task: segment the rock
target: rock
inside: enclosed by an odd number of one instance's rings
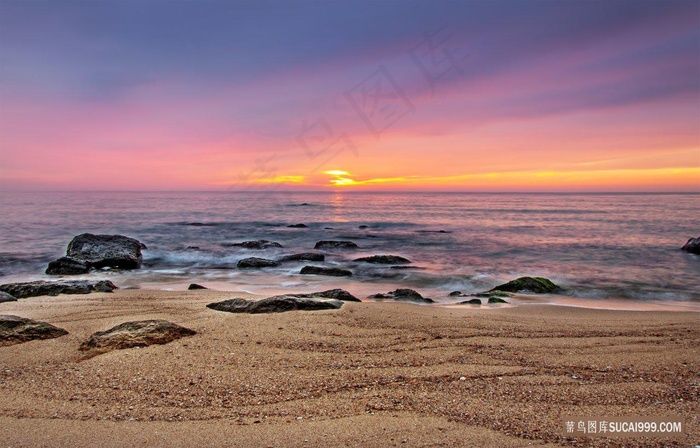
[[[237,243],[225,243],[224,246],[231,247],[241,247],[247,249],[253,249],[258,250],[270,248],[282,248],[283,246],[279,243],[271,241],[265,240],[254,240],[250,241],[246,241]]]
[[[495,290],[496,291],[491,290],[493,291],[482,292],[471,294],[472,296],[477,297],[486,297],[484,298],[493,297],[511,297],[514,295],[510,293],[505,291]]]
[[[353,276],[351,271],[339,268],[330,268],[315,266],[305,266],[301,269],[300,274],[324,275],[329,276]]]
[[[30,297],[46,295],[53,296],[60,294],[87,294],[93,292],[111,292],[118,287],[108,280],[99,281],[77,280],[66,280],[64,281],[38,281],[6,284],[0,285],[0,290],[9,294],[19,299]]]
[[[420,233],[435,233],[444,234],[451,233],[450,231],[442,230],[418,230],[415,232]]]
[[[135,347],[143,347],[156,344],[165,344],[183,337],[195,335],[195,331],[164,320],[144,320],[138,321],[126,322],[104,331],[100,331],[95,333],[86,341],[82,343],[79,349],[83,351],[96,349],[101,351],[105,351],[130,348]]]
[[[358,228],[361,229],[366,229],[370,226],[366,225],[359,225]]]
[[[418,266],[411,266],[399,265],[396,265],[388,267],[393,270],[425,270],[426,268]]]
[[[374,256],[362,257],[352,260],[358,262],[363,262],[377,264],[408,264],[412,262],[404,257],[393,255],[372,255]]]
[[[682,248],[682,250],[695,254],[700,254],[700,237],[696,237],[698,238],[690,238]]]
[[[387,300],[406,301],[426,303],[434,303],[434,300],[429,298],[425,298],[420,294],[414,290],[406,288],[400,288],[393,291],[386,293],[381,293],[369,296],[370,299],[379,300]]]
[[[457,303],[460,304],[464,304],[477,305],[481,305],[481,300],[477,298],[476,298],[468,300],[459,302]]]
[[[308,228],[308,226],[302,223],[297,223],[299,224],[293,224],[286,226],[289,228]]]
[[[344,301],[357,302],[361,302],[361,300],[351,294],[347,291],[338,288],[324,291],[310,293],[298,294],[289,294],[297,297],[310,298],[329,298]]]
[[[324,240],[322,241],[318,241],[315,245],[314,249],[357,249],[358,245],[353,242],[349,241],[342,241]]]
[[[53,275],[72,275],[89,273],[90,267],[87,262],[66,256],[50,262],[45,272],[46,274]]]
[[[499,297],[493,296],[488,298],[488,302],[489,304],[493,304],[508,303],[508,302]]]
[[[3,291],[0,291],[0,303],[17,301],[18,299],[12,295],[7,293]]]
[[[0,315],[0,346],[4,346],[16,344],[39,339],[49,339],[59,337],[68,334],[66,330],[56,327],[45,322],[37,321],[12,315]]]
[[[306,311],[337,309],[342,307],[344,301],[333,299],[303,297],[292,295],[282,295],[270,297],[259,301],[254,301],[237,298],[209,304],[208,303],[207,307],[214,310],[234,313],[274,313],[299,310]]]
[[[518,292],[525,291],[535,293],[552,293],[560,291],[562,289],[548,279],[541,277],[521,277],[519,278],[495,287],[488,292],[495,291]]]
[[[463,293],[460,291],[452,291],[454,292],[450,292],[449,295],[450,297],[463,296]]]
[[[257,268],[272,267],[279,266],[279,262],[274,260],[266,259],[255,257],[246,258],[241,260],[237,263],[237,268]]]
[[[137,240],[132,238],[120,235],[97,235],[86,233],[77,236],[72,239],[67,248],[66,255],[71,258],[82,262],[86,264],[91,268],[98,268],[109,267],[119,269],[135,269],[140,267],[142,260],[142,255],[141,250],[147,247]]]
[[[325,261],[325,255],[318,253],[299,253],[297,254],[287,255],[282,257],[277,260],[281,262],[292,261]]]
[[[198,284],[193,283],[188,286],[188,290],[196,290],[209,289],[199,284]]]

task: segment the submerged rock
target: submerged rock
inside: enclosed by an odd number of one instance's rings
[[[700,237],[696,237],[698,238],[690,238],[682,248],[682,250],[695,254],[700,254]]]
[[[463,291],[451,291],[448,296],[453,297],[463,296],[465,295],[461,292]]]
[[[66,256],[50,262],[45,272],[46,274],[53,275],[72,275],[89,273],[90,267],[87,262]]]
[[[326,240],[322,240],[317,242],[314,247],[316,249],[356,249],[359,247],[356,243],[349,241]]]
[[[362,257],[352,260],[358,262],[363,262],[377,264],[408,264],[412,262],[404,257],[393,255],[372,255],[374,256]]]
[[[476,298],[468,300],[459,302],[457,303],[460,304],[479,305],[483,304],[482,303],[481,300],[477,298]]]
[[[323,291],[310,293],[296,294],[289,294],[297,297],[314,298],[330,298],[339,300],[344,301],[357,302],[361,302],[361,300],[354,296],[352,294],[345,290],[337,288],[338,289],[334,289]]]
[[[3,291],[0,291],[0,303],[17,301],[18,299],[12,295]]]
[[[272,267],[279,266],[279,262],[274,260],[266,259],[255,257],[246,258],[241,260],[237,263],[237,268],[257,268]]]
[[[0,346],[12,345],[33,340],[48,339],[59,337],[68,334],[66,330],[54,326],[45,322],[37,321],[12,315],[0,315]]]
[[[479,297],[483,297],[487,298],[492,297],[511,297],[514,295],[513,294],[505,291],[495,290],[490,290],[492,291],[481,292],[472,294],[472,296]]]
[[[358,228],[361,229],[366,229],[370,226],[366,225],[359,225]]]
[[[289,228],[308,228],[308,226],[302,223],[297,223],[299,224],[293,224],[286,226]]]
[[[283,247],[280,243],[272,241],[262,239],[262,240],[245,241],[237,243],[225,243],[224,246],[231,247],[241,247],[247,249],[253,249],[258,250],[270,248],[281,248]]]
[[[55,296],[59,294],[87,294],[93,292],[111,292],[118,287],[108,280],[99,281],[77,280],[65,280],[63,281],[40,281],[13,283],[0,285],[0,290],[9,294],[19,299],[30,297],[47,295],[51,296]]]
[[[289,255],[284,256],[279,258],[278,261],[282,262],[291,261],[325,261],[325,254],[315,253],[308,252],[310,253],[301,253]]]
[[[546,278],[540,277],[521,277],[504,284],[497,286],[490,290],[491,291],[520,292],[524,291],[541,294],[561,291],[561,288]]]
[[[353,276],[351,271],[339,268],[330,268],[315,266],[305,266],[301,269],[300,274],[320,275],[333,276]]]
[[[209,289],[201,285],[194,283],[193,283],[188,286],[188,290],[196,290]]]
[[[306,311],[337,309],[342,307],[343,301],[334,299],[303,297],[292,295],[282,295],[270,297],[259,301],[254,301],[237,298],[209,304],[208,303],[207,307],[214,310],[234,313],[274,313],[299,310]]]
[[[499,297],[493,296],[492,296],[488,298],[488,302],[489,304],[493,304],[508,303],[507,301]]]
[[[95,333],[86,341],[81,344],[80,350],[84,351],[96,349],[103,351],[131,348],[134,347],[143,347],[156,344],[164,344],[183,337],[195,335],[195,331],[164,320],[146,320],[138,321],[126,322],[104,331],[100,331]]]
[[[375,300],[385,300],[406,301],[426,303],[435,303],[432,299],[423,297],[421,294],[414,290],[406,288],[400,288],[393,291],[386,293],[380,293],[367,297]]]

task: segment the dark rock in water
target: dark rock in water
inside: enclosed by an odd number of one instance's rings
[[[342,307],[344,301],[332,299],[303,297],[292,295],[283,295],[270,297],[259,301],[254,301],[237,298],[215,303],[208,304],[207,307],[214,310],[235,313],[274,313],[300,310],[307,311],[337,309]]]
[[[700,254],[700,237],[696,237],[698,238],[690,238],[682,248],[682,250],[695,254]]]
[[[426,303],[434,303],[434,300],[424,297],[420,294],[414,290],[406,288],[400,288],[395,290],[388,293],[381,293],[369,296],[370,299],[379,300],[387,300],[406,301]]]
[[[241,247],[247,249],[254,249],[258,250],[270,248],[279,248],[284,247],[279,243],[275,242],[266,240],[254,240],[250,241],[246,241],[238,243],[226,243],[222,245],[229,247]]]
[[[286,226],[289,228],[308,228],[308,226],[302,223],[297,223],[299,224],[293,224]]]
[[[352,276],[352,272],[348,270],[337,268],[330,268],[315,266],[305,266],[301,269],[300,274],[324,275],[329,276]]]
[[[297,254],[287,255],[282,257],[277,260],[281,262],[292,261],[325,261],[325,255],[318,253],[299,253]]]
[[[335,289],[311,293],[295,294],[289,294],[297,297],[308,298],[326,298],[335,299],[343,301],[357,302],[361,302],[361,300],[351,294],[347,291],[337,288],[339,289]]]
[[[496,290],[492,290],[490,291],[482,292],[471,294],[472,296],[477,297],[483,297],[487,298],[492,297],[502,297],[500,298],[508,297],[512,297],[513,295],[514,294],[504,291]]]
[[[342,241],[325,240],[319,241],[315,244],[315,249],[355,249],[359,246],[353,242],[349,241]]]
[[[3,291],[0,291],[0,303],[17,301],[18,299],[12,295],[7,293]]]
[[[183,337],[195,335],[195,331],[164,320],[146,320],[138,321],[126,322],[104,331],[95,332],[88,340],[81,344],[80,350],[84,351],[96,349],[101,351],[105,351],[130,348],[135,347],[143,347],[156,344],[164,344]]]
[[[450,297],[463,296],[463,293],[460,291],[452,291],[454,292],[450,292],[449,295]]]
[[[442,230],[418,230],[415,232],[420,233],[435,233],[444,234],[451,233],[450,231]]]
[[[187,246],[186,249],[191,250],[201,250],[199,246]]]
[[[199,284],[198,284],[193,283],[188,286],[188,290],[196,290],[209,289]]]
[[[412,262],[404,257],[393,255],[375,255],[373,256],[363,257],[355,259],[354,261],[359,262],[363,262],[377,264],[407,264]]]
[[[254,257],[249,257],[251,258],[247,258],[240,260],[237,264],[237,268],[257,268],[272,267],[279,266],[279,262],[272,260]]]
[[[493,304],[508,303],[507,301],[502,299],[502,298],[494,296],[488,298],[488,302],[489,304]]]
[[[0,346],[12,345],[33,340],[48,339],[59,337],[68,334],[66,330],[56,327],[45,322],[37,321],[12,315],[0,315]]]
[[[120,235],[97,235],[86,233],[74,237],[69,244],[67,248],[66,255],[71,258],[85,263],[91,268],[100,268],[107,267],[119,269],[135,269],[140,267],[142,260],[142,255],[141,250],[147,247],[137,240],[132,238]]]
[[[517,292],[526,291],[534,293],[552,293],[560,291],[562,289],[548,279],[541,277],[521,277],[519,278],[493,288],[489,291],[494,291]]]
[[[99,281],[77,280],[66,280],[64,281],[38,281],[6,284],[0,285],[0,290],[9,294],[19,299],[30,297],[46,295],[53,296],[60,294],[87,294],[93,292],[111,292],[118,287],[108,280]]]
[[[196,227],[204,226],[208,226],[206,227],[212,226],[216,226],[219,224],[215,223],[209,223],[195,222],[191,222],[189,223],[185,223],[185,225],[192,226],[198,226]]]
[[[389,268],[393,270],[425,270],[426,268],[418,266],[394,265],[396,266],[390,266]]]
[[[459,302],[457,303],[460,304],[464,304],[477,305],[481,305],[481,300],[477,298],[476,298],[468,300]]]
[[[334,228],[332,227],[324,227],[324,230],[334,230]]]
[[[358,228],[361,229],[365,229],[369,227],[368,225],[359,225]]]
[[[62,257],[49,263],[45,273],[51,275],[71,275],[84,274],[89,272],[90,266],[84,261],[69,257]]]

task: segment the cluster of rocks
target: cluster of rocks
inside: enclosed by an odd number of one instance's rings
[[[126,270],[140,268],[142,261],[142,250],[147,248],[144,244],[135,239],[121,235],[96,235],[88,233],[84,233],[73,238],[68,245],[65,256],[50,262],[46,270],[46,274],[53,275],[74,275],[87,273],[92,269],[109,268]]]
[[[139,321],[126,322],[104,331],[99,331],[93,334],[79,346],[80,351],[89,351],[93,355],[113,350],[147,346],[157,344],[164,344],[183,337],[195,335],[195,331],[164,320],[145,320]],[[55,338],[69,334],[66,330],[52,325],[48,323],[12,315],[0,315],[0,346],[12,345],[31,341]]]

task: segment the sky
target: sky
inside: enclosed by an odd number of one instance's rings
[[[30,1],[0,0],[0,190],[247,190],[624,191],[700,191],[700,1],[441,0],[301,1]]]

